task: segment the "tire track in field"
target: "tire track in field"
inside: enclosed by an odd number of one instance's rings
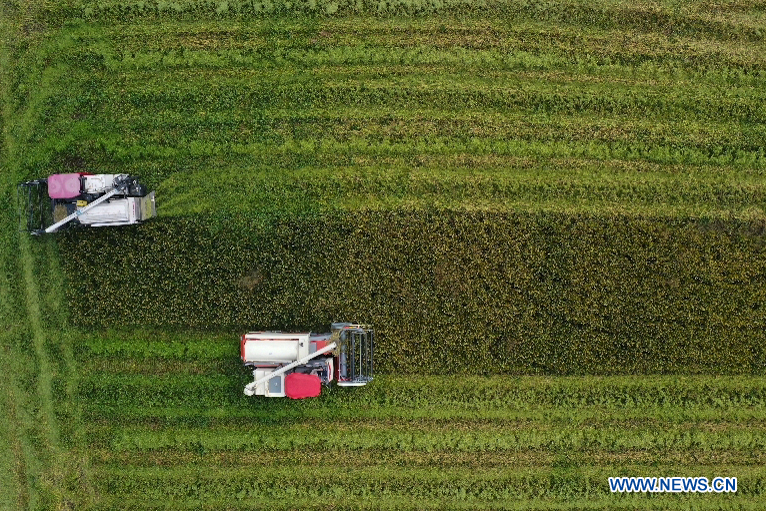
[[[35,407],[35,403],[19,384],[24,378],[31,361],[30,355],[19,350],[20,345],[19,341],[26,331],[26,319],[18,315],[15,310],[16,302],[23,300],[22,296],[13,293],[9,280],[10,275],[17,276],[19,268],[11,251],[6,248],[0,260],[0,267],[7,270],[0,273],[0,316],[5,331],[0,334],[0,428],[0,436],[5,444],[0,446],[0,490],[0,509],[37,509],[40,504],[39,486],[37,477],[42,471],[42,463],[36,451],[30,433],[34,433],[37,421],[31,412]],[[11,231],[4,234],[0,244],[5,247],[16,246],[15,230],[10,230],[12,223],[8,214],[1,224]]]
[[[77,391],[80,380],[80,372],[73,354],[71,336],[64,333],[59,341],[62,352],[63,365],[61,378],[65,378],[65,386],[66,400],[71,410],[72,429],[77,457],[73,461],[73,470],[77,471],[79,484],[89,499],[89,505],[95,501],[95,494],[92,482],[92,473],[89,452],[84,449],[79,449],[86,444],[86,434],[82,419],[82,410],[77,401]],[[64,287],[63,275],[59,262],[59,257],[55,244],[49,243],[46,247],[48,264],[50,268],[49,278],[53,281],[52,286],[53,292],[51,301],[48,305],[61,328],[63,332],[66,326],[63,314],[62,296]]]
[[[20,398],[7,363],[3,362],[0,372],[0,388],[2,392],[0,396],[0,402],[3,412],[0,422],[0,437],[6,441],[5,449],[0,452],[3,469],[1,474],[0,485],[5,491],[0,496],[0,509],[24,509],[34,507],[36,497],[33,487],[25,483],[34,459],[29,443],[23,434],[19,424],[22,420],[19,416],[19,406]],[[11,357],[11,351],[7,350],[5,354]]]
[[[35,407],[34,401],[22,387],[26,370],[29,366],[30,357],[19,350],[19,339],[24,335],[27,319],[18,313],[24,297],[19,293],[15,293],[11,283],[20,277],[17,255],[13,249],[17,244],[17,226],[13,212],[9,208],[0,215],[0,224],[3,228],[0,238],[0,326],[0,409],[0,510],[37,509],[40,505],[38,476],[42,471],[42,463],[37,453],[30,433],[34,433],[36,425],[35,418],[31,412]],[[0,191],[6,199],[10,199],[15,176],[8,165],[6,132],[0,131]],[[8,104],[2,104],[6,98],[6,90],[0,90],[0,105],[1,129],[9,116]],[[11,61],[0,41],[0,63]],[[12,31],[7,20],[0,20],[0,29]]]
[[[29,236],[21,235],[19,241],[19,257],[28,326],[32,336],[32,349],[28,355],[32,363],[36,363],[37,388],[29,392],[35,392],[40,410],[37,426],[46,444],[40,450],[50,456],[48,466],[38,463],[32,474],[46,478],[48,487],[59,499],[65,499],[64,505],[71,505],[69,501],[84,496],[90,505],[95,501],[90,462],[87,451],[78,447],[84,445],[85,431],[82,425],[81,412],[76,400],[79,379],[71,343],[71,337],[66,330],[63,315],[62,296],[64,285],[55,244],[46,240],[33,240],[44,244],[44,258],[35,258]],[[56,403],[53,392],[53,376],[64,380],[65,405],[70,411],[71,428],[74,444],[71,452],[63,443],[55,411]],[[58,364],[51,360],[46,347],[51,327],[60,329],[56,341],[61,351],[61,359]],[[75,475],[83,495],[73,495],[71,490],[63,488],[65,478]],[[37,281],[40,274],[49,279],[47,297],[41,296]],[[44,325],[43,312],[52,318],[52,326]],[[36,268],[36,263],[47,268]],[[34,508],[30,500],[29,508]]]
[[[0,328],[5,331],[0,334],[0,455],[0,509],[74,509],[64,485],[76,462],[63,446],[55,412],[53,379],[56,372],[75,373],[71,349],[66,338],[62,346],[62,361],[51,360],[46,349],[47,334],[41,314],[50,312],[37,285],[39,274],[29,236],[18,234],[18,220],[10,207],[2,216],[3,235],[0,240]],[[23,85],[29,78],[38,86],[45,71],[53,68],[46,64],[26,69],[20,67],[19,62],[41,48],[40,43],[46,39],[48,26],[40,15],[47,8],[35,0],[22,0],[7,16],[0,16],[0,27],[8,39],[0,38],[0,62],[7,64],[0,76],[0,193],[9,200],[15,195],[15,187],[25,176],[19,165],[24,148],[42,113],[38,107],[49,94],[44,84],[33,94],[16,103],[9,79],[5,84],[2,79],[17,75]],[[12,53],[7,41],[22,41],[26,44],[20,55]],[[54,313],[60,311],[62,285],[54,291]],[[51,255],[52,243],[47,243],[48,262],[58,263]],[[49,267],[59,280],[56,264]],[[67,387],[67,397],[75,393]]]
[[[32,349],[28,355],[35,370],[31,371],[37,378],[36,388],[28,391],[28,395],[36,394],[39,410],[32,420],[36,422],[34,426],[40,433],[38,444],[37,466],[29,468],[27,478],[30,491],[44,490],[48,495],[55,494],[61,495],[63,480],[68,464],[65,459],[54,409],[52,366],[45,349],[46,335],[41,318],[40,294],[36,281],[35,264],[29,237],[22,234],[19,238],[19,252],[18,256],[23,284],[22,297],[25,307],[28,327],[31,331]],[[30,499],[28,509],[35,508],[34,502]]]
[[[35,279],[34,263],[28,236],[19,236],[20,259],[26,294],[26,306],[29,325],[32,331],[32,343],[38,370],[38,383],[36,391],[40,400],[43,421],[45,422],[45,437],[53,454],[58,455],[61,451],[61,444],[53,406],[51,365],[45,350],[46,335],[40,318],[41,314],[39,291]]]

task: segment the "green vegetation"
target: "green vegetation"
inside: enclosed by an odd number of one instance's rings
[[[336,16],[278,14],[283,5],[275,2],[276,15],[251,16],[252,4],[196,2],[100,4],[64,11],[72,17],[48,51],[57,57],[46,76],[62,85],[46,101],[47,123],[32,141],[40,143],[30,166],[136,171],[156,186],[163,200],[162,215],[242,213],[256,218],[340,209],[433,207],[451,208],[575,210],[600,214],[618,211],[654,216],[763,218],[762,174],[766,164],[762,82],[765,72],[763,39],[756,34],[760,10],[723,23],[733,7],[662,6],[618,3],[597,8],[572,2],[548,5],[498,2],[476,9],[451,6],[444,14],[397,17],[354,14],[356,7],[339,5]],[[359,5],[377,13],[378,3]]]
[[[713,509],[741,506],[754,509],[763,492],[764,412],[766,405],[766,387],[761,377],[477,377],[382,377],[362,389],[331,389],[315,400],[296,402],[275,399],[253,403],[240,391],[248,378],[238,366],[236,353],[222,351],[226,339],[193,332],[164,333],[151,330],[112,331],[82,338],[77,356],[82,371],[80,391],[92,459],[101,476],[96,484],[103,508],[125,499],[137,508],[156,505],[171,498],[178,507],[200,505],[251,508],[267,502],[281,508],[309,506],[420,508],[623,509],[680,506]],[[740,487],[736,496],[685,495],[643,497],[610,494],[605,482],[610,475],[737,475]],[[211,347],[206,355],[195,356],[202,345]]]
[[[245,216],[233,217],[217,227],[206,218],[165,219],[130,230],[93,230],[60,237],[61,252],[80,256],[63,260],[66,273],[77,278],[66,290],[81,313],[73,321],[82,326],[124,325],[231,330],[231,337],[256,325],[278,325],[322,331],[337,318],[375,318],[377,329],[377,366],[381,371],[411,374],[764,374],[766,346],[763,335],[766,263],[762,222],[649,219],[616,214],[606,218],[564,213],[499,213],[427,210],[410,212],[359,212],[253,227]]]
[[[766,129],[766,10],[761,0],[627,2],[487,0],[483,1],[67,1],[0,0],[0,199],[13,206],[16,183],[57,172],[126,172],[140,175],[157,193],[160,218],[137,228],[79,231],[42,239],[19,235],[12,206],[0,212],[0,509],[278,508],[761,509],[764,498],[765,323]],[[365,389],[331,389],[314,401],[258,400],[241,395],[249,376],[238,361],[237,333],[256,328],[324,330],[334,320],[372,321],[376,327],[379,378]],[[621,475],[739,477],[739,492],[726,495],[610,494],[606,478]]]

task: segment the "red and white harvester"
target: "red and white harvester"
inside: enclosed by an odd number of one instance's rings
[[[349,323],[333,323],[329,334],[266,332],[251,332],[241,336],[241,357],[246,367],[253,369],[254,381],[245,387],[244,392],[247,396],[286,397],[297,399],[318,396],[321,392],[321,386],[336,381],[338,386],[362,386],[373,380],[373,355],[374,333],[372,326]]]
[[[156,216],[155,192],[147,193],[147,187],[140,183],[137,177],[126,174],[108,174],[66,173],[52,175],[47,178],[30,181],[20,184],[17,191],[20,215],[27,231],[36,235],[54,232],[68,225],[85,225],[94,227],[130,225],[140,223]]]

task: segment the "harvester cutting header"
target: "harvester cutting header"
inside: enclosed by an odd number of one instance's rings
[[[245,387],[244,392],[247,396],[258,395],[270,397],[289,397],[295,399],[318,396],[321,392],[321,386],[336,381],[338,386],[363,386],[373,379],[373,354],[374,332],[371,326],[348,323],[333,323],[329,334],[267,332],[251,332],[241,336],[241,357],[246,367],[253,368],[254,381]]]
[[[20,214],[25,225],[26,230],[35,235],[54,232],[68,225],[76,224],[94,227],[130,225],[140,223],[156,216],[156,209],[154,192],[148,193],[146,186],[140,183],[137,177],[126,174],[104,174],[69,173],[52,175],[47,178],[30,181],[20,184],[17,191]]]

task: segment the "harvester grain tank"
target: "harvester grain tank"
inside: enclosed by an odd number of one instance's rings
[[[82,225],[94,227],[132,225],[140,223],[156,216],[155,192],[148,193],[146,186],[140,183],[137,177],[126,174],[106,174],[66,173],[52,175],[47,178],[30,181],[20,184],[17,190],[19,209],[25,229],[35,235],[54,232],[70,225]]]
[[[241,336],[241,357],[246,367],[253,369],[254,381],[245,387],[244,392],[247,396],[257,395],[269,397],[289,397],[295,399],[319,396],[322,386],[334,382],[339,386],[364,386],[373,379],[373,357],[374,331],[371,326],[351,323],[332,323],[331,333],[319,334],[307,333],[251,332]]]

